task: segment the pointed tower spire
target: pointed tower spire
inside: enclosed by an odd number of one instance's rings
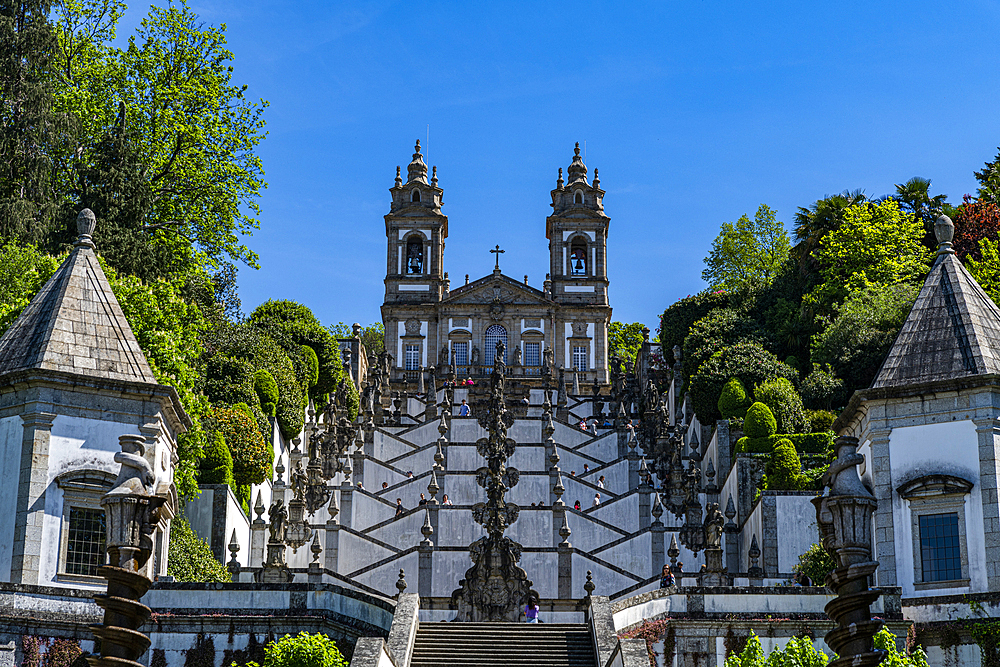
[[[571,164],[568,169],[569,185],[582,181],[586,185],[587,183],[587,176],[588,170],[580,155],[579,141],[575,143],[574,156]]]

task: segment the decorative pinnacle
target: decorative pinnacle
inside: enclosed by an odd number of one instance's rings
[[[96,225],[96,216],[89,208],[85,208],[78,213],[77,222],[78,237],[74,247],[84,247],[92,249],[96,247],[92,238]]]
[[[760,551],[756,535],[754,533],[751,543],[750,547],[748,551],[748,555],[753,562],[753,565],[756,565],[756,561],[760,556]]]
[[[558,170],[557,189],[562,190],[564,187],[563,170],[561,166]]]
[[[938,255],[949,254],[955,254],[952,246],[952,242],[954,234],[954,225],[951,219],[945,215],[940,215],[935,222],[934,229],[935,235],[939,245]]]
[[[562,524],[559,530],[559,534],[562,539],[558,546],[564,548],[570,548],[571,544],[568,539],[571,535],[571,531],[568,525],[567,515],[564,512]]]
[[[234,576],[240,572],[241,567],[237,559],[237,553],[241,550],[237,538],[236,532],[234,528],[228,548],[231,555],[230,561],[226,565],[228,571]]]
[[[427,489],[431,497],[428,502],[435,505],[439,503],[436,498],[437,493],[441,490],[437,480],[436,469],[432,466],[430,480]]]
[[[433,187],[437,187],[438,180],[437,175],[437,167],[433,165],[432,169],[432,173],[431,184]]]
[[[312,557],[314,563],[318,563],[321,554],[323,549],[319,541],[319,532],[314,530],[314,538],[310,549],[313,555]]]
[[[596,586],[593,581],[593,577],[592,572],[588,569],[586,576],[586,581],[584,585],[584,589],[586,592],[586,597],[588,598],[592,597],[592,594],[596,588]]]
[[[658,526],[660,523],[660,518],[664,511],[660,499],[659,493],[654,493],[654,501],[651,513],[655,520],[655,522]]]
[[[339,508],[337,504],[336,497],[336,492],[331,492],[331,498],[327,509],[329,515],[330,521],[335,521],[336,517],[339,513]]]
[[[560,507],[565,505],[561,498],[565,491],[565,488],[563,484],[561,472],[557,474],[557,479],[553,491],[556,496],[556,500],[553,504],[553,506],[558,506]]]
[[[424,538],[421,542],[421,546],[432,546],[433,544],[430,539],[430,537],[434,531],[430,519],[429,510],[425,510],[425,520],[421,528],[421,532]]]
[[[737,513],[734,504],[733,498],[731,494],[730,494],[724,514],[731,523],[735,517]]]
[[[240,547],[237,537],[235,528],[232,533],[231,539],[228,548],[231,554],[233,559],[235,560],[236,554],[240,551]]]
[[[404,570],[400,569],[397,582],[396,583],[396,587],[400,595],[404,592],[407,587],[407,582],[406,584]]]
[[[579,156],[580,154],[580,147],[579,142],[576,142],[574,152],[575,156]]]
[[[597,168],[595,168],[594,173],[594,179],[593,184],[594,188],[598,188],[600,183],[599,174],[599,172]]]
[[[402,183],[401,174],[401,167],[397,165],[396,169],[395,186],[397,187],[401,187]]]
[[[262,494],[259,489],[255,505],[254,506],[254,511],[257,516],[254,523],[264,523],[262,517],[266,509],[262,501]]]
[[[671,542],[668,548],[668,552],[667,553],[672,562],[672,566],[671,569],[675,569],[676,565],[676,559],[679,557],[680,553],[676,537],[676,533],[673,533],[671,537]]]

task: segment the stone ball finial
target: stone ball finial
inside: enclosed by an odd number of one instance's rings
[[[77,224],[78,238],[76,244],[77,246],[94,247],[92,236],[96,227],[96,217],[90,208],[85,208],[79,212],[76,222]]]
[[[954,252],[951,246],[954,235],[954,224],[950,218],[946,215],[940,215],[937,219],[934,226],[934,232],[939,245],[939,253],[953,254]]]

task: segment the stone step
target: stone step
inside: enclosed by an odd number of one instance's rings
[[[477,623],[438,623],[421,625],[417,631],[411,663],[412,667],[537,667],[542,664],[558,667],[595,667],[596,663],[588,626],[581,624],[499,624]]]

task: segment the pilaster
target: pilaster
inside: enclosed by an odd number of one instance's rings
[[[977,430],[980,468],[980,484],[982,496],[983,516],[983,528],[985,536],[986,565],[988,589],[992,591],[1000,590],[1000,506],[998,506],[998,478],[1000,478],[1000,462],[997,455],[997,446],[1000,441],[1000,419],[994,418],[973,420]]]
[[[23,430],[18,482],[10,579],[12,583],[39,584],[40,559],[42,547],[42,532],[49,467],[49,448],[52,424],[57,415],[45,412],[30,412],[22,415]]]
[[[874,518],[876,559],[880,564],[877,574],[879,586],[894,586],[898,585],[894,536],[894,523],[892,509],[892,495],[893,491],[889,447],[891,428],[883,428],[870,430],[872,476],[874,487],[874,494],[878,503]]]

